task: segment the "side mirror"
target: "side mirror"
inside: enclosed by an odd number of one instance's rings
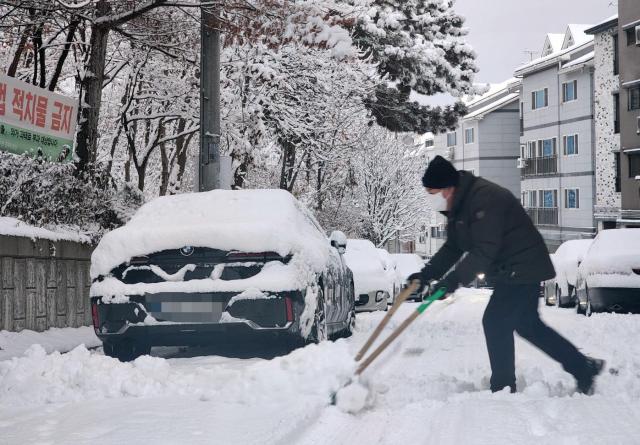
[[[347,241],[347,237],[343,232],[339,231],[334,231],[331,233],[330,240],[331,246],[335,247],[341,255],[345,253],[346,249]]]

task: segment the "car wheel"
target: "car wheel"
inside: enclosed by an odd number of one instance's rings
[[[343,337],[345,338],[349,337],[353,334],[355,330],[356,320],[356,316],[355,309],[352,309],[349,314],[347,321],[347,326],[343,332]]]
[[[127,362],[132,361],[143,355],[149,355],[151,347],[141,342],[130,339],[116,342],[103,342],[103,350],[105,355],[111,357],[115,358],[123,362]]]
[[[591,303],[589,296],[588,289],[585,289],[586,299],[585,315],[588,317],[590,317],[593,313],[593,311]]]
[[[307,339],[307,343],[319,343],[328,339],[328,332],[324,301],[324,294],[321,287],[318,292],[318,299],[314,317],[314,321],[311,330]]]
[[[561,308],[563,307],[561,297],[562,292],[558,285],[557,287],[556,285],[555,298],[555,305],[557,308]]]

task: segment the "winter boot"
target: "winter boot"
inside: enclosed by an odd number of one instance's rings
[[[606,363],[604,360],[587,357],[586,360],[586,366],[584,371],[580,377],[576,377],[577,384],[576,391],[583,394],[592,395],[595,389],[595,377],[599,375],[604,368]]]

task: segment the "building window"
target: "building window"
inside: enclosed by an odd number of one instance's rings
[[[434,140],[432,139],[427,139],[425,142],[425,148],[433,147],[434,145]]]
[[[532,108],[533,110],[546,107],[548,106],[548,88],[544,88],[544,89],[532,92]]]
[[[540,140],[538,142],[538,157],[551,157],[557,154],[556,147],[556,141],[555,137],[550,139]]]
[[[629,110],[633,110],[640,109],[640,86],[636,86],[628,89],[628,108]]]
[[[619,62],[618,53],[619,55],[618,46],[618,34],[614,34],[613,37],[613,49],[614,59],[613,74],[618,76],[619,72]]]
[[[557,190],[540,190],[539,195],[540,207],[545,208],[557,208]]]
[[[450,147],[455,146],[457,141],[456,140],[456,132],[449,132],[451,133],[447,133],[447,146]]]
[[[564,155],[578,155],[578,134],[573,135],[563,136],[563,151]]]
[[[579,189],[565,189],[565,208],[570,209],[575,209],[579,208]]]
[[[469,129],[465,129],[465,143],[467,144],[474,143],[474,128],[467,128]]]
[[[635,45],[636,44],[635,27],[631,27],[624,32],[626,32],[627,46]]]
[[[528,148],[526,157],[530,159],[536,157],[536,141],[531,141],[529,142],[528,143]]]
[[[619,151],[614,153],[614,157],[615,179],[615,192],[620,192],[621,190],[621,172],[620,159],[620,155]]]
[[[620,102],[619,93],[615,93],[613,94],[614,106],[614,133],[619,135],[620,131],[620,122],[619,118],[620,114]]]
[[[573,80],[573,81],[562,84],[562,97],[563,103],[576,100],[577,98],[577,80]]]
[[[629,176],[630,178],[634,178],[640,176],[640,153],[633,153],[628,155],[629,157]]]

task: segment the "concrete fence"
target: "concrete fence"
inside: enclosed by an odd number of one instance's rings
[[[0,235],[0,329],[15,331],[26,329],[42,331],[52,327],[77,327],[91,324],[91,310],[89,304],[89,292],[90,282],[89,271],[92,246],[66,241],[33,240],[29,238]]]

